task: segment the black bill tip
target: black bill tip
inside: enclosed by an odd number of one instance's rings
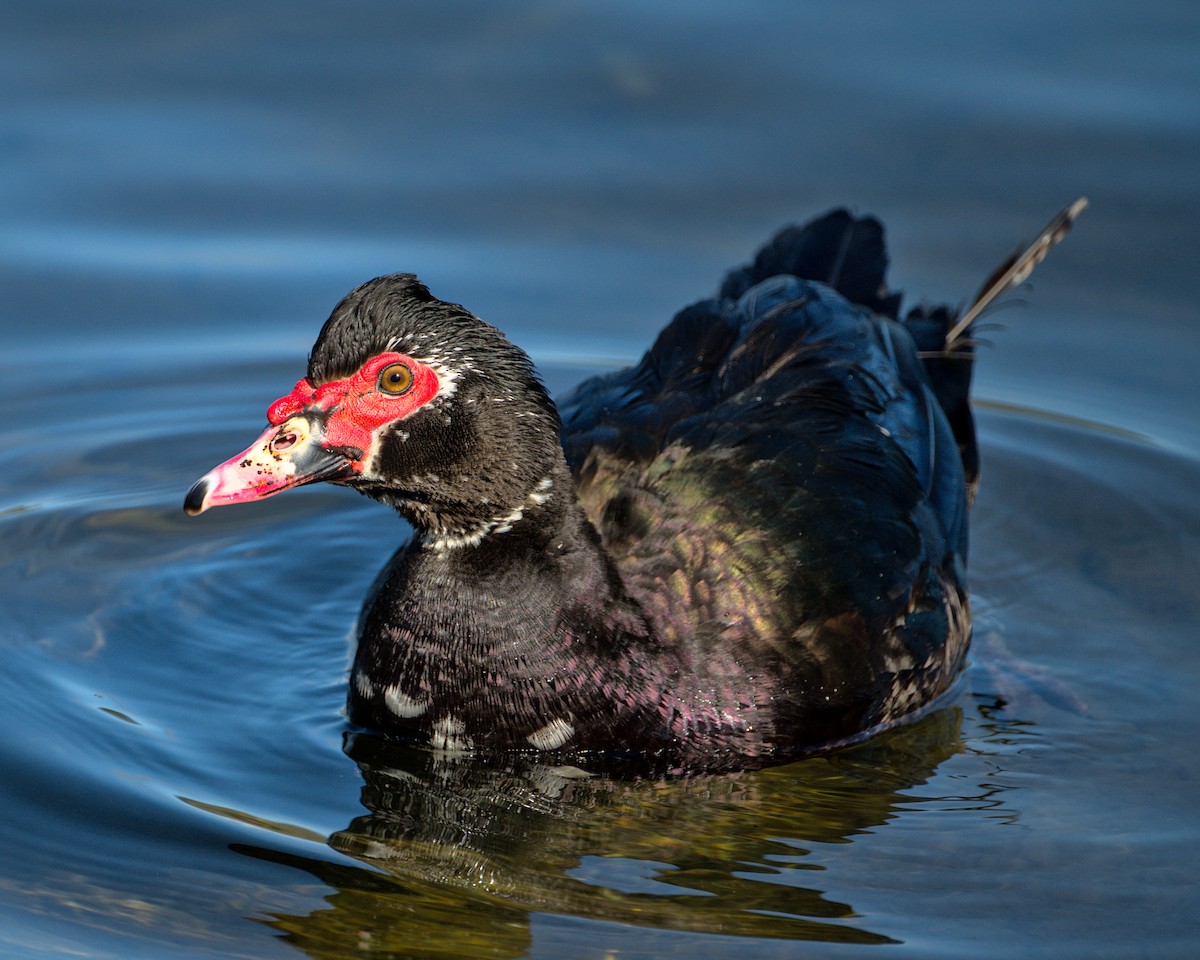
[[[184,511],[190,516],[197,516],[205,509],[204,502],[209,490],[209,479],[205,477],[196,482],[187,493],[183,506]]]

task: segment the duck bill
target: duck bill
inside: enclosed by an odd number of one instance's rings
[[[185,498],[184,511],[193,517],[212,507],[261,500],[296,486],[321,481],[347,479],[355,473],[348,453],[329,449],[322,445],[324,429],[304,415],[296,415],[278,425],[272,425],[245,450],[216,467],[195,483]]]

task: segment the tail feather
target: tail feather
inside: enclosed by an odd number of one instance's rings
[[[1088,199],[1081,197],[1058,213],[1030,245],[1018,250],[1001,264],[987,279],[974,299],[962,312],[947,332],[945,338],[945,349],[949,350],[970,327],[975,320],[1003,293],[1027,280],[1035,267],[1043,261],[1050,249],[1062,240],[1069,231],[1075,220],[1088,204]]]
[[[1032,271],[1067,233],[1074,221],[1088,204],[1086,198],[1080,198],[1057,214],[1030,245],[1020,248],[1002,262],[985,281],[976,297],[956,314],[944,306],[918,306],[909,311],[902,321],[916,343],[930,383],[955,435],[967,480],[969,501],[978,487],[980,465],[973,419],[969,402],[979,318],[1004,293],[1027,279]]]

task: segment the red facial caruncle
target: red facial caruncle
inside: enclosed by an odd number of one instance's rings
[[[331,448],[339,447],[362,450],[363,456],[353,461],[360,472],[364,459],[373,445],[375,431],[382,425],[406,417],[434,398],[439,390],[438,376],[429,366],[396,351],[374,356],[350,377],[313,387],[307,378],[300,380],[289,394],[271,404],[267,411],[268,422],[278,426],[297,414],[326,413],[323,446]]]
[[[270,426],[248,449],[215,468],[193,486],[184,504],[188,513],[197,514],[211,506],[262,499],[291,487],[320,480],[344,481],[363,473],[371,461],[381,426],[407,417],[436,397],[441,384],[433,368],[404,354],[389,351],[371,358],[349,377],[315,386],[306,378],[298,381],[291,392],[270,405],[267,415]]]

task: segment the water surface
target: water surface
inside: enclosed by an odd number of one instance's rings
[[[0,478],[0,952],[12,957],[870,957],[1194,957],[1200,662],[1200,466],[1194,225],[1200,217],[1197,14],[1187,5],[1017,3],[989,13],[936,2],[915,13],[872,1],[834,10],[807,4],[608,4],[282,5],[50,2],[0,12],[0,269],[5,470]],[[887,219],[895,283],[915,296],[954,300],[971,292],[993,261],[1080,192],[1093,206],[1017,306],[1000,310],[978,373],[985,482],[975,511],[971,564],[977,635],[970,670],[936,712],[853,750],[753,774],[633,783],[536,766],[453,763],[347,736],[341,712],[352,627],[364,591],[406,530],[388,511],[343,490],[306,489],[258,505],[185,518],[179,506],[191,481],[258,433],[266,405],[299,377],[310,341],[336,298],[369,275],[408,268],[505,329],[534,355],[555,392],[637,355],[676,307],[702,294],[778,225],[844,202]]]

